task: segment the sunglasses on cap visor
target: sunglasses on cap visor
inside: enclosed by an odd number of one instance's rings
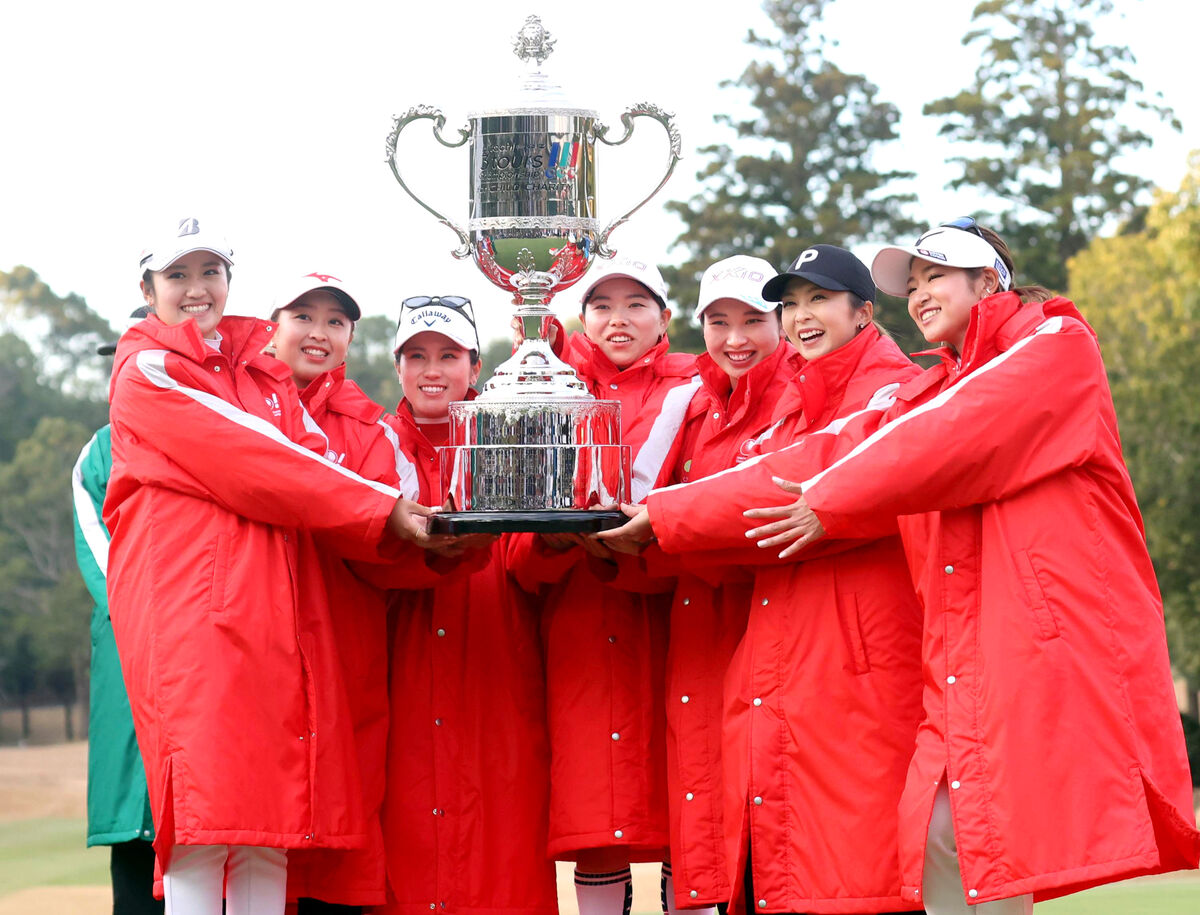
[[[432,305],[442,305],[461,312],[474,328],[475,322],[472,303],[469,298],[458,296],[415,296],[404,299],[401,303],[401,309],[417,309]]]
[[[948,227],[970,232],[980,238],[986,240],[976,221],[973,217],[964,216],[945,223],[939,224],[939,227]]]

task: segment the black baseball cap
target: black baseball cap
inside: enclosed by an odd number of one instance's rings
[[[804,250],[787,269],[767,282],[761,292],[766,301],[779,302],[789,281],[794,278],[803,279],[823,289],[834,291],[848,291],[865,301],[875,301],[876,290],[869,268],[847,249],[825,244],[816,244]]]

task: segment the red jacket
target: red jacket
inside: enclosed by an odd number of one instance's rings
[[[754,911],[875,912],[907,908],[900,896],[896,811],[921,714],[920,609],[910,582],[898,537],[836,544],[803,562],[780,562],[756,548],[716,542],[725,522],[708,517],[709,527],[686,525],[681,519],[701,515],[718,493],[739,512],[752,505],[735,469],[717,480],[653,493],[648,502],[659,543],[669,550],[692,550],[692,564],[712,562],[716,548],[755,569],[752,592],[745,595],[750,621],[726,675],[723,718],[725,845],[733,896],[741,897],[747,846],[753,848]],[[781,447],[860,409],[879,388],[913,377],[919,370],[888,340],[871,327],[839,350],[800,365],[775,409],[776,422],[745,451],[752,453]],[[850,798],[846,774],[857,773]]]
[[[552,551],[535,534],[521,534],[509,538],[508,566],[521,587],[538,596],[542,619],[551,756],[550,855],[570,861],[577,850],[626,845],[634,860],[660,860],[668,843],[664,751],[663,675],[666,650],[669,596],[626,593],[604,585],[580,550]],[[694,356],[669,353],[665,338],[629,369],[619,370],[583,334],[570,337],[564,354],[595,396],[622,402],[622,438],[634,455],[633,499],[641,500],[653,485],[669,473],[668,457],[690,400],[699,385]]]
[[[724,679],[729,662],[744,632],[749,608],[752,577],[744,569],[723,564],[698,574],[683,571],[674,582],[666,676],[667,766],[673,881],[678,906],[693,907],[729,901],[731,893],[723,832],[721,726]],[[692,400],[673,463],[672,482],[688,482],[728,468],[748,456],[751,442],[774,420],[776,404],[787,389],[790,377],[804,360],[785,340],[773,354],[748,371],[731,391],[729,376],[705,353],[696,360],[703,386]]]
[[[973,312],[960,366],[946,354],[941,363],[902,387],[886,423],[876,431],[845,429],[831,467],[815,475],[803,448],[766,457],[742,482],[763,505],[772,472],[804,482],[806,497],[832,536],[858,536],[880,514],[898,515],[910,569],[923,605],[924,717],[900,810],[903,892],[915,901],[921,884],[924,845],[933,796],[943,774],[948,778],[967,902],[976,903],[1032,892],[1038,900],[1133,876],[1196,866],[1200,851],[1189,776],[1168,660],[1161,604],[1132,487],[1123,462],[1113,406],[1095,336],[1070,301],[1023,304],[1010,292],[983,299]]]
[[[414,574],[405,590],[391,593],[391,712],[384,825],[392,903],[376,911],[399,915],[429,915],[431,910],[450,915],[554,915],[557,910],[555,872],[546,852],[549,782],[544,680],[537,613],[508,578],[503,564],[503,540],[437,578]],[[403,402],[389,419],[414,465],[420,470],[420,499],[427,504],[438,499],[436,450]]]
[[[219,353],[204,343],[193,321],[168,327],[152,316],[123,335],[116,357],[110,394],[114,463],[103,515],[111,532],[109,583],[111,612],[145,766],[157,833],[154,845],[165,870],[175,842],[301,848],[354,848],[366,842],[366,828],[344,694],[339,687],[323,589],[298,588],[299,528],[319,531],[350,556],[378,557],[387,518],[400,494],[393,488],[366,480],[324,459],[324,442],[307,431],[288,367],[261,353],[273,326],[251,318],[225,318],[218,327],[223,338]]]
[[[308,535],[302,537],[299,570],[306,588],[325,587],[331,599],[330,636],[337,649],[340,672],[349,707],[363,795],[368,840],[364,848],[351,851],[325,850],[297,850],[288,855],[289,897],[309,897],[346,905],[370,905],[386,902],[385,860],[380,817],[385,785],[385,762],[388,727],[387,652],[387,603],[385,591],[375,585],[382,579],[411,576],[414,565],[424,565],[426,552],[412,546],[403,560],[382,568],[349,564],[319,539]],[[327,441],[327,457],[366,478],[403,489],[401,478],[409,485],[408,497],[416,498],[414,467],[400,449],[395,431],[383,420],[384,408],[369,399],[353,381],[346,380],[344,365],[311,381],[299,396],[310,417]]]

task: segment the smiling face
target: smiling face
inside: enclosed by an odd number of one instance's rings
[[[199,250],[182,256],[165,269],[151,274],[152,283],[142,282],[141,286],[145,300],[155,311],[160,320],[169,325],[179,324],[190,318],[195,320],[202,336],[212,339],[223,314],[228,294],[228,275],[225,261],[211,251]]]
[[[908,306],[909,314],[929,343],[947,343],[960,355],[969,324],[972,307],[999,283],[995,271],[985,267],[972,279],[973,271],[914,258],[911,263],[907,284]]]
[[[654,346],[666,331],[670,318],[670,310],[659,306],[658,302],[642,284],[626,277],[613,277],[598,285],[584,305],[582,320],[586,336],[595,343],[609,360],[619,368],[627,368],[640,358]]]
[[[407,401],[414,416],[419,419],[444,419],[448,414],[448,406],[452,402],[465,400],[469,387],[477,381],[481,367],[479,361],[472,365],[470,358],[470,351],[441,334],[433,331],[425,331],[413,336],[403,344],[397,366],[398,375]]]
[[[782,320],[785,333],[804,358],[810,360],[834,351],[852,340],[862,327],[872,320],[873,304],[868,302],[856,309],[856,299],[850,292],[826,290],[805,279],[793,279],[786,285],[782,297]]]
[[[319,289],[307,292],[279,312],[277,330],[273,339],[277,358],[286,363],[292,371],[297,388],[303,389],[317,376],[342,364],[353,336],[353,322],[346,314],[342,302],[331,292]]]
[[[742,301],[725,298],[714,302],[703,311],[703,333],[707,352],[720,369],[724,370],[735,386],[739,378],[777,349],[780,342],[780,322],[773,312],[763,312]]]

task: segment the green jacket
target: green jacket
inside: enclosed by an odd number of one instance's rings
[[[101,519],[105,492],[111,470],[111,447],[110,426],[105,426],[84,446],[72,474],[77,564],[95,604],[92,611],[87,809],[88,813],[87,845],[109,845],[136,839],[153,840],[154,833],[143,765],[136,741],[130,708],[108,611],[106,576],[109,534]]]

